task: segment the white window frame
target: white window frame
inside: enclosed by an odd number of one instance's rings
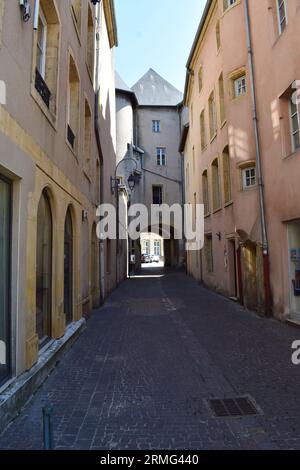
[[[166,165],[166,148],[164,147],[157,147],[156,149],[157,165],[163,167],[167,166]]]
[[[281,35],[286,28],[288,23],[287,11],[287,7],[286,0],[276,0],[277,9],[277,13],[278,23],[279,32]],[[280,10],[283,5],[284,9],[284,13],[283,17],[281,17],[280,12]],[[283,27],[283,23],[285,23],[284,29]]]
[[[248,190],[256,186],[257,186],[257,175],[256,166],[253,165],[242,169],[242,178],[243,190]],[[250,174],[248,176],[247,174],[248,172],[252,172],[254,169],[254,176]]]
[[[160,133],[161,131],[161,121],[159,120],[153,120],[152,123],[152,129],[154,133]]]
[[[37,68],[39,72],[43,79],[45,79],[46,58],[47,42],[47,22],[44,14],[41,8],[40,7],[39,15],[39,19],[41,22],[43,26],[42,44],[39,43],[39,32],[38,30],[37,37],[37,48],[41,55],[42,59],[42,64],[38,63],[37,64]],[[40,70],[40,66],[41,64],[41,68]]]
[[[234,94],[235,98],[242,97],[240,96],[245,96],[247,92],[247,83],[246,74],[244,74],[234,80]]]
[[[299,137],[299,141],[300,139],[300,113],[299,106],[295,103],[296,110],[297,111],[293,112],[292,105],[293,96],[292,96],[289,101],[289,106],[290,126],[291,131],[292,151],[294,152],[300,148],[300,145],[296,147],[296,136],[298,133]],[[294,132],[293,125],[293,119],[297,115],[298,127]]]
[[[161,242],[159,240],[155,240],[154,243],[154,254],[155,256],[159,256],[160,258],[161,254]]]

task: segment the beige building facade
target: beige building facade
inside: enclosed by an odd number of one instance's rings
[[[0,366],[0,389],[41,360],[45,352],[53,342],[74,330],[110,290],[114,281],[102,278],[100,248],[96,233],[97,222],[96,211],[105,194],[105,185],[100,186],[105,159],[115,160],[114,91],[113,48],[117,42],[112,1],[104,1],[95,8],[89,0],[60,2],[55,0],[43,0],[31,3],[31,18],[25,22],[18,2],[0,0],[0,79],[6,86],[6,100],[0,106],[0,191],[1,245],[0,264],[4,274],[0,282],[0,340],[6,344],[6,360]],[[99,109],[95,114],[95,95],[102,80],[102,87],[98,99]],[[100,48],[96,47],[96,29],[102,42]],[[97,122],[103,134],[95,132]],[[105,142],[104,135],[111,135],[111,140]]]
[[[299,106],[290,102],[292,87],[300,72],[296,58],[298,48],[295,44],[299,23],[299,5],[295,2],[269,0],[259,1],[215,1],[207,2],[189,59],[185,97],[190,113],[189,125],[184,132],[181,145],[185,161],[186,198],[191,204],[203,203],[205,207],[205,244],[202,252],[188,253],[188,272],[210,287],[229,297],[237,299],[247,307],[265,314],[273,313],[280,318],[299,314],[298,274],[299,214],[297,177],[300,173],[299,152]]]

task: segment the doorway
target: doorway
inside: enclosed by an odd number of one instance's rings
[[[288,224],[289,255],[289,266],[290,288],[290,314],[298,320],[300,320],[300,220],[295,222]]]
[[[10,286],[11,264],[11,185],[10,181],[0,175],[0,268],[1,272],[0,281],[0,386],[9,378],[11,370],[10,357],[10,325],[11,321],[10,316]]]
[[[237,275],[236,254],[236,248],[235,241],[234,239],[230,239],[229,241],[228,239],[228,261],[229,267],[230,287],[229,294],[231,298],[236,299],[237,299],[238,294],[237,281]]]
[[[64,240],[64,312],[66,316],[66,324],[69,325],[73,320],[73,227],[71,213],[69,208],[66,215],[65,223]]]
[[[52,217],[50,204],[46,189],[40,199],[37,216],[37,237],[36,260],[36,331],[38,336],[40,349],[49,341],[51,335],[51,326],[52,284]]]

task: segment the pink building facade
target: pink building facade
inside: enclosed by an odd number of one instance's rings
[[[188,272],[206,285],[229,297],[239,300],[242,304],[263,314],[275,313],[276,317],[297,319],[300,309],[300,298],[298,294],[300,259],[300,212],[298,179],[300,174],[299,145],[299,113],[297,104],[290,102],[294,83],[300,76],[297,37],[300,15],[300,2],[296,0],[291,2],[272,0],[249,1],[209,0],[207,4],[189,57],[185,99],[190,112],[189,130],[181,144],[185,162],[186,200],[191,203],[205,203],[205,248],[197,253],[187,253]]]

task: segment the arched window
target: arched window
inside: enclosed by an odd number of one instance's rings
[[[217,158],[213,161],[212,166],[212,184],[213,204],[213,210],[215,211],[221,208],[221,204],[220,181],[219,169],[219,165],[218,158]]]
[[[230,157],[229,152],[229,148],[227,145],[223,151],[223,174],[224,194],[224,200],[225,204],[229,203],[230,202],[232,198],[231,179]]]
[[[69,56],[69,76],[68,97],[67,120],[67,140],[74,152],[77,153],[79,149],[79,113],[80,83],[78,71],[74,60],[71,54]]]
[[[88,5],[88,14],[87,35],[87,61],[88,69],[90,73],[92,79],[93,81],[94,73],[94,34],[95,36],[94,29],[94,22],[92,10],[90,5]]]
[[[203,197],[204,211],[206,216],[210,213],[209,194],[209,190],[208,175],[207,170],[205,170],[202,175],[202,187]]]
[[[40,199],[37,215],[37,234],[36,257],[36,330],[39,340],[40,348],[44,345],[51,336],[51,320],[52,298],[52,233],[53,233],[51,209],[48,195],[46,190],[44,190]]]
[[[60,28],[58,15],[53,0],[40,0],[39,16],[38,21],[38,27],[36,37],[36,53],[34,62],[35,70],[35,88],[43,102],[52,114],[52,115],[56,115],[56,106],[58,71],[59,37]]]
[[[220,26],[220,22],[218,19],[216,26],[216,37],[217,51],[219,51],[221,46],[221,37]]]
[[[71,212],[70,207],[67,212],[65,220],[64,241],[64,312],[66,316],[66,325],[70,324],[73,320],[73,245],[74,241],[73,236],[73,226]]]
[[[91,175],[91,149],[92,127],[92,116],[90,107],[88,102],[86,98],[85,101],[85,117],[84,138],[84,167],[85,171],[90,178]]]

